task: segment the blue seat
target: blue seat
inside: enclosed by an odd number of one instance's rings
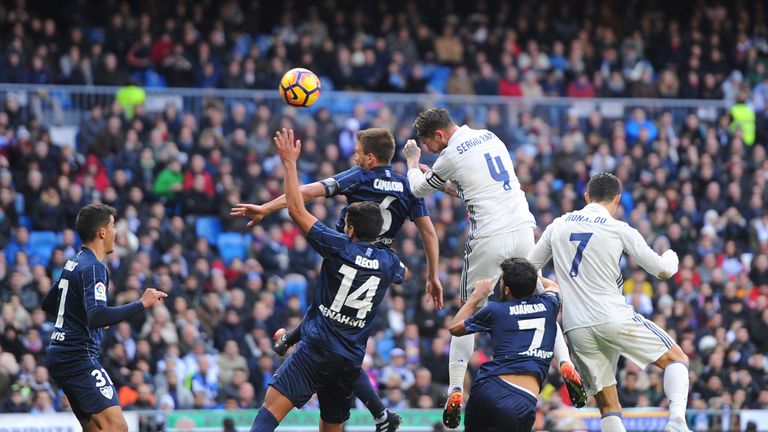
[[[57,233],[53,231],[31,231],[29,235],[29,256],[31,264],[40,264],[44,266],[47,266],[52,254],[53,250],[59,242],[59,237]]]
[[[25,215],[21,215],[19,218],[19,224],[29,230],[32,228],[32,222],[31,217]]]
[[[221,221],[216,217],[208,217],[204,216],[202,217],[198,217],[195,223],[196,233],[197,237],[205,237],[211,245],[216,245],[219,235],[222,231]]]
[[[299,299],[301,310],[305,312],[307,305],[306,298],[306,294],[308,283],[305,277],[299,274],[289,274],[284,279],[285,284],[284,287],[284,294],[286,299],[295,294]]]
[[[218,233],[217,244],[220,256],[226,265],[229,265],[234,258],[245,259],[247,255],[247,242],[245,238],[242,234],[233,232],[224,232],[219,234]]]

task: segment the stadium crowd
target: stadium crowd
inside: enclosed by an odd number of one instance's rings
[[[606,119],[598,111],[582,119],[570,117],[563,128],[525,111],[509,126],[493,106],[481,122],[455,107],[454,116],[476,127],[488,127],[507,143],[540,228],[583,203],[582,192],[591,172],[612,171],[624,182],[623,215],[660,252],[671,246],[681,257],[681,271],[670,281],[653,280],[631,261],[622,261],[627,301],[670,333],[691,359],[691,408],[768,408],[768,165],[762,121],[768,90],[755,56],[764,56],[764,24],[741,17],[736,29],[721,6],[692,14],[690,23],[667,22],[654,15],[642,16],[639,28],[622,41],[606,26],[549,11],[543,20],[526,20],[521,12],[492,15],[480,1],[467,26],[441,22],[410,26],[420,6],[410,2],[411,15],[384,14],[370,35],[356,33],[369,27],[364,14],[309,9],[301,24],[277,13],[275,45],[263,50],[258,38],[242,46],[243,28],[264,28],[269,13],[258,19],[236,2],[224,2],[221,17],[210,22],[204,3],[178,4],[161,23],[147,14],[132,17],[129,6],[119,6],[120,14],[99,5],[86,11],[78,1],[56,13],[77,13],[110,22],[104,33],[85,28],[59,29],[60,22],[37,16],[22,7],[5,9],[6,40],[2,81],[122,84],[150,70],[186,81],[168,85],[270,87],[289,65],[302,63],[330,78],[336,88],[381,89],[378,82],[355,81],[408,65],[407,85],[386,90],[424,91],[427,80],[413,80],[419,68],[413,58],[453,65],[451,82],[470,82],[462,89],[473,92],[495,82],[501,95],[505,78],[493,81],[505,61],[507,74],[522,73],[529,85],[557,82],[558,95],[580,85],[596,87],[599,75],[627,81],[626,94],[660,97],[659,89],[679,75],[690,78],[693,63],[714,77],[716,90],[729,89],[737,107],[750,107],[759,117],[751,123],[732,122],[727,114],[710,121],[692,113],[678,120],[668,111],[638,109],[624,120]],[[413,118],[395,116],[390,110],[356,106],[352,115],[343,119],[324,109],[311,113],[210,100],[199,115],[170,106],[156,114],[141,106],[127,112],[119,103],[94,104],[78,129],[77,143],[53,142],[46,125],[24,116],[13,98],[6,98],[0,117],[0,281],[0,412],[47,412],[67,410],[67,402],[50,378],[43,359],[53,324],[39,303],[79,244],[72,227],[79,207],[98,200],[119,210],[117,250],[107,258],[111,274],[110,300],[119,305],[136,299],[143,287],[155,287],[169,293],[167,303],[108,330],[103,361],[125,409],[257,408],[279,360],[271,350],[271,335],[279,327],[297,325],[311,295],[320,260],[284,213],[274,214],[252,229],[227,214],[235,202],[266,202],[281,193],[282,167],[272,148],[271,135],[278,127],[294,127],[305,145],[299,167],[305,181],[320,180],[350,167],[355,130],[373,126],[390,128],[402,146]],[[392,289],[379,316],[363,365],[391,409],[441,407],[448,378],[448,321],[456,310],[466,224],[462,202],[441,193],[427,199],[440,240],[441,274],[449,307],[436,313],[423,297],[425,263],[415,225],[405,224],[395,247],[416,277]],[[624,407],[665,406],[660,371],[622,362],[619,394]],[[554,372],[542,394],[544,417],[569,403]],[[246,240],[242,258],[200,225],[212,217],[225,233],[241,233]],[[333,225],[343,202],[336,199],[309,203],[313,215]],[[38,254],[31,241],[39,231],[59,232],[51,257]],[[489,356],[489,343],[483,338],[472,361],[471,373]],[[611,55],[623,66],[633,51],[640,73],[599,59]],[[665,41],[679,48],[653,58],[647,45],[664,46]],[[622,20],[592,3],[592,18]],[[504,47],[483,56],[478,39]],[[300,47],[315,45],[314,35],[329,35],[320,39],[317,56]],[[499,38],[494,29],[503,22],[516,27]],[[733,85],[731,69],[741,70],[745,84]],[[714,55],[720,45],[723,65],[701,57]],[[666,73],[679,56],[686,69]],[[691,97],[684,82],[673,96]],[[660,79],[634,93],[649,75]],[[479,65],[477,72],[458,65]],[[483,82],[476,73],[495,77]],[[405,170],[399,158],[394,169]]]
[[[34,2],[9,2],[1,7],[0,82],[46,84],[124,85],[132,80],[142,85],[213,88],[274,88],[279,77],[293,66],[309,67],[324,77],[326,87],[341,90],[528,96],[690,98],[735,100],[742,88],[759,88],[760,98],[766,94],[768,39],[765,2],[681,1],[663,5],[592,0],[574,7],[555,1],[488,2],[428,1],[362,2],[331,0],[318,3],[295,0],[273,7],[259,1],[144,2],[141,8],[130,2],[103,2],[93,5],[83,0],[68,2],[64,8],[49,0]]]

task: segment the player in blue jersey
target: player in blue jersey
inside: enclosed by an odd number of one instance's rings
[[[85,431],[128,431],[112,380],[99,362],[99,355],[103,334],[102,328],[119,323],[134,314],[140,313],[168,295],[153,288],[146,289],[140,299],[119,307],[107,307],[109,276],[102,260],[113,251],[115,235],[115,209],[107,205],[91,204],[81,209],[77,215],[76,228],[83,244],[81,250],[66,263],[60,277],[53,285],[42,302],[42,309],[50,314],[55,315],[56,319],[47,355],[47,366],[51,375],[67,396],[73,411]]]
[[[373,128],[358,132],[354,158],[357,166],[324,180],[301,186],[301,193],[304,201],[343,194],[348,199],[335,228],[344,233],[346,212],[349,206],[356,202],[370,201],[379,204],[384,221],[377,240],[384,245],[391,245],[397,233],[408,218],[414,221],[423,240],[427,263],[427,282],[426,291],[437,309],[443,306],[442,289],[438,275],[438,240],[423,199],[415,197],[412,193],[406,177],[394,173],[390,164],[395,151],[394,137],[387,129]],[[397,414],[387,411],[365,374],[361,375],[355,386],[355,393],[363,402],[376,420],[377,431],[395,431],[401,420]],[[239,204],[232,209],[231,216],[250,218],[249,226],[256,224],[268,215],[286,207],[286,199],[284,195],[262,205]],[[291,346],[300,340],[302,325],[290,331],[280,329],[276,334],[275,351],[282,357]]]
[[[348,419],[353,397],[353,385],[359,375],[365,347],[376,313],[389,285],[403,282],[406,270],[395,253],[389,248],[376,241],[384,221],[378,205],[371,202],[358,202],[348,205],[343,234],[320,222],[305,209],[298,179],[297,159],[300,153],[300,142],[294,140],[293,130],[282,130],[274,138],[281,159],[285,167],[285,196],[290,216],[306,236],[310,244],[324,258],[315,295],[301,326],[302,340],[295,351],[276,372],[271,381],[262,407],[253,423],[252,432],[273,431],[293,407],[301,407],[317,392],[321,412],[320,431],[341,431],[344,422]]]
[[[545,291],[540,295],[534,295],[538,277],[536,269],[524,258],[510,258],[501,263],[500,302],[491,302],[473,315],[479,303],[485,300],[492,291],[492,279],[487,279],[476,282],[472,295],[454,318],[450,326],[451,335],[459,336],[480,332],[489,332],[492,338],[493,350],[493,359],[483,364],[471,389],[471,397],[467,403],[465,417],[465,431],[504,431],[508,432],[531,431],[535,420],[537,399],[542,383],[546,380],[554,349],[557,326],[557,318],[561,302],[555,282],[542,278]]]

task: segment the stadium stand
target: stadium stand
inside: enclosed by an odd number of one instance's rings
[[[46,1],[0,5],[0,79],[1,83],[140,86],[148,91],[122,98],[102,88],[87,99],[73,96],[91,91],[0,90],[0,301],[0,413],[68,411],[67,401],[46,377],[45,351],[52,327],[38,305],[79,242],[72,230],[77,208],[98,200],[119,209],[117,249],[107,260],[113,283],[109,293],[117,305],[136,299],[142,287],[156,287],[170,294],[165,306],[109,330],[104,357],[106,369],[127,402],[125,408],[215,408],[233,400],[242,407],[258,406],[279,360],[271,351],[271,334],[280,327],[297,324],[312,292],[320,260],[284,214],[273,214],[252,230],[226,215],[234,202],[264,202],[280,194],[282,171],[271,145],[271,132],[292,125],[306,146],[299,167],[305,181],[321,179],[349,167],[351,133],[370,126],[389,127],[402,147],[417,109],[413,103],[382,104],[369,94],[299,113],[282,107],[277,100],[170,91],[159,107],[149,107],[152,86],[271,90],[284,70],[300,65],[313,69],[335,90],[466,95],[664,98],[615,115],[610,105],[564,105],[515,100],[514,109],[502,102],[480,109],[451,98],[448,107],[458,120],[492,130],[508,144],[518,175],[540,227],[583,203],[583,190],[590,172],[612,171],[624,182],[623,215],[657,250],[671,247],[681,254],[681,270],[671,281],[653,281],[631,261],[623,262],[626,299],[674,337],[691,359],[691,407],[698,409],[768,409],[768,160],[766,154],[768,123],[768,35],[764,2],[678,2],[650,8],[635,2],[590,1],[576,10],[553,1],[495,2],[335,2],[319,9],[299,0],[284,5],[307,11],[302,17],[258,2],[152,2],[140,11],[127,2],[68,2],[65,8]],[[457,310],[459,277],[466,224],[461,203],[441,194],[427,200],[441,241],[441,272],[449,308],[437,313],[424,304],[420,277],[392,289],[367,350],[366,369],[391,408],[439,408],[447,380],[448,333],[443,324]],[[660,372],[622,362],[620,399],[624,407],[665,406]],[[414,275],[422,275],[425,266],[415,228],[406,224],[396,246]],[[541,426],[553,423],[550,414],[568,403],[553,373],[541,407]],[[385,371],[394,348],[403,348],[412,386]],[[310,203],[311,212],[332,225],[342,204],[336,200]],[[74,127],[77,141],[57,142],[52,136],[52,126]],[[676,99],[715,99],[724,109],[697,109]],[[487,358],[488,340],[481,340],[469,371]],[[235,341],[240,353],[222,357],[229,341]]]

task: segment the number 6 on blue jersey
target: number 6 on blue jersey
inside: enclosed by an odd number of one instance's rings
[[[576,253],[573,259],[570,271],[570,275],[573,279],[578,276],[579,268],[582,258],[584,250],[586,247],[593,234],[594,233],[571,233],[569,239],[571,241],[578,241],[579,243],[577,247]]]

